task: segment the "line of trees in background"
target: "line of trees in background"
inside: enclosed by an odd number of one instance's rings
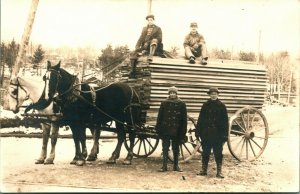
[[[297,69],[296,64],[292,63],[288,51],[283,51],[281,52],[274,53],[266,57],[261,53],[259,57],[260,64],[265,65],[267,69],[268,73],[270,87],[270,92],[273,93],[288,92],[296,92],[296,84],[295,76],[293,72]],[[117,67],[120,64],[125,60],[129,58],[130,51],[127,45],[123,46],[118,46],[114,47],[109,43],[106,48],[102,49],[100,54],[97,58],[96,66],[102,70],[104,75],[114,78],[118,74]],[[1,55],[1,70],[0,74],[1,80],[1,84],[3,81],[4,69],[6,65],[11,72],[16,59],[19,48],[19,43],[18,45],[13,39],[11,42],[7,43],[2,42],[0,51]],[[256,61],[256,56],[254,52],[248,52],[240,51],[237,56],[233,56],[231,51],[227,50],[219,49],[215,48],[209,51],[209,58],[213,59],[231,60],[229,59],[244,61],[248,61],[252,62]],[[45,56],[45,52],[40,44],[38,45],[32,57],[28,59],[28,62],[32,64],[32,68],[36,68],[43,60]],[[172,46],[169,52],[174,56],[178,56],[178,52],[179,48],[175,46]]]
[[[1,42],[0,55],[1,64],[0,65],[0,86],[4,85],[3,84],[5,68],[7,66],[9,69],[10,75],[11,73],[16,60],[20,46],[14,39],[8,43],[2,42],[4,41]],[[37,49],[34,51],[34,55],[33,56],[28,58],[28,62],[32,64],[32,67],[38,69],[38,68],[40,64],[43,60],[45,56],[45,52],[42,47],[42,45],[38,45]]]

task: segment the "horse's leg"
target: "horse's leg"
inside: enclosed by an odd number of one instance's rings
[[[42,146],[42,150],[40,156],[35,163],[36,164],[43,164],[45,159],[47,155],[47,146],[50,134],[50,125],[49,125],[42,123],[41,122],[41,127],[43,131],[43,137]]]
[[[81,132],[80,135],[81,133],[80,140],[82,148],[82,155],[84,158],[85,160],[88,154],[87,152],[86,141],[86,129],[85,127],[79,131]]]
[[[81,148],[82,148],[80,151],[80,144],[79,147],[79,158],[76,162],[77,167],[78,166],[81,166],[85,164],[85,159],[87,156],[86,138],[86,130],[85,126],[79,126],[78,128],[79,136],[79,140],[81,144]]]
[[[89,155],[87,159],[87,161],[95,161],[97,159],[97,155],[99,152],[99,144],[100,130],[96,128],[90,128],[91,132],[93,136],[93,146]]]
[[[51,137],[51,151],[49,157],[50,158],[47,158],[44,164],[54,164],[54,161],[53,163],[55,156],[55,147],[57,142],[59,127],[59,125],[55,123],[52,123],[51,126],[51,132],[52,130]]]
[[[130,130],[129,135],[130,144],[130,148],[128,152],[127,156],[124,161],[123,164],[127,165],[131,165],[131,163],[133,156],[133,149],[134,145],[135,137],[136,136],[135,131]]]
[[[76,164],[77,162],[80,158],[81,151],[80,146],[80,136],[78,127],[74,126],[76,125],[71,125],[70,127],[72,131],[73,140],[75,145],[75,155],[73,159],[70,163],[71,164]]]
[[[117,138],[118,140],[117,145],[113,153],[112,154],[112,155],[107,162],[107,163],[111,164],[115,164],[116,163],[116,159],[118,159],[120,155],[121,148],[123,144],[125,137],[126,133],[125,135],[124,126],[121,124],[116,124],[117,132]]]

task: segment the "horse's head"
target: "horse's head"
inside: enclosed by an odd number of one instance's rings
[[[29,98],[29,95],[27,91],[22,85],[20,81],[21,78],[17,77],[15,77],[11,79],[9,87],[8,92],[9,109],[13,111],[14,113],[18,113],[19,111],[20,106],[24,103],[23,102]]]
[[[61,61],[56,65],[55,66],[51,66],[51,62],[49,61],[48,60],[47,71],[43,77],[43,79],[45,83],[45,99],[47,100],[52,99],[61,92],[59,87],[57,86],[61,85],[62,80],[61,77],[61,68],[60,70]]]

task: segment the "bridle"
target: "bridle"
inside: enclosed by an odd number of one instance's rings
[[[26,96],[24,100],[28,100],[29,99],[29,95],[27,91],[27,89],[26,91],[22,85],[21,85],[19,81],[19,77],[16,78],[16,83],[13,83],[11,79],[10,84],[10,85],[15,86],[16,86],[16,89],[12,92],[13,94],[16,93],[14,97],[11,93],[9,93],[10,97],[11,97],[17,101],[17,103],[16,107],[17,107],[21,106],[19,104],[19,88],[21,88],[24,92],[25,90]]]
[[[50,98],[54,98],[58,95],[58,91],[57,90],[60,79],[62,76],[60,75],[60,71],[59,71],[52,69],[48,69],[44,76],[43,77],[43,81],[45,81],[44,93],[46,93],[46,87],[47,81],[46,83],[47,79],[49,83],[50,82],[50,78],[45,75],[49,72],[53,73],[51,72],[54,72],[55,73],[57,77],[57,81],[55,85],[54,92],[54,93],[52,97],[48,97]]]

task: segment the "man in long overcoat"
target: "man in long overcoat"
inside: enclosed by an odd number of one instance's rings
[[[174,161],[173,171],[177,171],[182,172],[178,165],[179,151],[179,144],[183,142],[186,138],[187,126],[187,112],[186,105],[177,95],[177,88],[173,86],[168,89],[169,96],[166,100],[161,103],[157,119],[156,129],[158,133],[162,139],[163,155],[163,165],[160,171],[162,172],[167,171],[168,151],[172,141],[172,146]]]
[[[224,178],[222,171],[222,162],[223,156],[222,152],[224,143],[227,141],[228,135],[228,115],[226,107],[218,98],[219,93],[218,88],[209,88],[208,94],[210,95],[210,99],[204,103],[201,109],[198,119],[196,129],[196,136],[201,138],[201,142],[203,151],[202,156],[202,169],[198,175],[205,176],[207,175],[207,171],[210,154],[212,148],[217,166],[217,178]]]
[[[152,61],[153,56],[156,55],[162,55],[163,50],[162,37],[162,31],[160,27],[154,24],[154,19],[155,21],[154,15],[151,14],[147,16],[146,19],[148,21],[148,25],[144,27],[143,28],[142,32],[135,46],[136,52],[149,53],[148,60],[148,61]]]

